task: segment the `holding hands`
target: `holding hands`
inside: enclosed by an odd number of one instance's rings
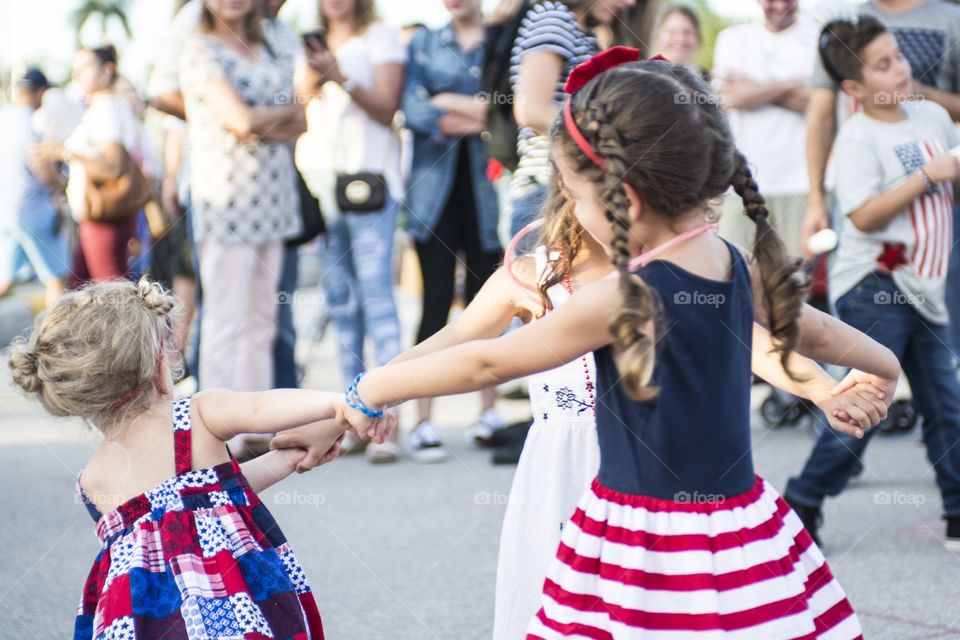
[[[346,431],[352,428],[361,438],[370,440],[378,444],[384,443],[396,427],[398,421],[394,413],[383,410],[374,410],[364,405],[356,390],[356,384],[359,380],[360,376],[352,384],[337,405],[335,418],[317,422],[281,432],[271,442],[271,449],[306,449],[306,455],[296,464],[296,472],[301,473],[332,461],[339,455],[341,442]]]
[[[887,410],[893,401],[898,381],[885,379],[856,370],[853,370],[828,393],[813,399],[818,407],[824,411],[832,428],[859,438],[863,437],[865,430],[877,425],[887,417]]]

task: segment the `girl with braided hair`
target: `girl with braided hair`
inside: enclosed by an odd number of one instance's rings
[[[257,493],[292,473],[306,452],[300,450],[274,451],[240,466],[224,444],[239,433],[268,433],[322,420],[315,429],[326,442],[322,463],[335,459],[346,425],[334,418],[341,400],[340,395],[300,389],[241,394],[214,388],[174,402],[171,383],[180,361],[172,342],[179,302],[168,292],[145,279],[94,284],[63,296],[38,319],[32,335],[13,344],[8,362],[14,383],[37,398],[51,415],[80,417],[103,433],[103,440],[76,481],[80,497],[95,522],[101,547],[87,579],[75,624],[74,638],[89,640],[109,639],[280,637],[322,640],[323,632],[316,602],[293,551]],[[380,423],[385,428],[371,435],[382,441],[387,422]]]
[[[345,417],[361,430],[382,409],[414,397],[459,393],[555,367],[592,352],[596,366],[595,415],[600,455],[599,473],[563,530],[557,552],[543,584],[542,607],[529,624],[528,637],[655,638],[858,638],[859,622],[820,552],[788,505],[754,472],[750,447],[749,388],[755,320],[767,330],[787,387],[818,386],[800,377],[799,359],[794,353],[863,371],[844,396],[833,395],[832,383],[806,392],[823,397],[833,427],[857,436],[884,417],[900,365],[888,350],[842,323],[804,305],[805,283],[767,222],[765,206],[742,156],[736,150],[722,113],[708,88],[685,68],[662,61],[637,62],[638,52],[613,48],[576,70],[568,84],[570,97],[553,128],[553,155],[578,222],[607,252],[620,275],[581,286],[568,301],[536,322],[500,338],[472,341],[372,371],[349,390],[354,404]],[[740,192],[758,232],[752,255],[710,233],[710,202],[732,185]]]

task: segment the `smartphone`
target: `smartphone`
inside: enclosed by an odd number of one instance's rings
[[[307,32],[302,35],[302,40],[305,47],[311,51],[318,52],[327,49],[326,38],[326,30],[321,28]]]

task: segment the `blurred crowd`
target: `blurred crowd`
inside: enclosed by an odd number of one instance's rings
[[[499,265],[508,240],[536,218],[554,183],[548,135],[566,94],[563,87],[569,71],[601,49],[622,43],[688,66],[715,84],[741,150],[754,167],[775,227],[797,257],[823,252],[807,240],[831,226],[831,178],[828,163],[837,126],[858,108],[818,66],[818,32],[826,20],[854,11],[878,12],[901,42],[919,93],[960,117],[960,8],[938,0],[872,0],[866,4],[828,1],[805,15],[794,0],[759,0],[760,18],[721,31],[712,52],[703,51],[702,17],[692,5],[645,0],[505,0],[487,17],[479,0],[442,0],[450,19],[437,30],[413,24],[400,30],[379,20],[375,0],[318,0],[318,23],[299,35],[277,15],[285,0],[191,0],[179,3],[146,87],[134,87],[121,73],[117,50],[109,45],[77,51],[69,82],[55,88],[40,69],[29,69],[14,87],[11,104],[0,109],[0,177],[6,186],[0,201],[0,292],[33,275],[45,284],[47,301],[82,283],[147,274],[169,286],[190,311],[177,334],[187,365],[184,386],[249,390],[297,386],[303,374],[296,360],[292,301],[302,255],[319,256],[323,301],[336,336],[344,386],[367,367],[394,359],[403,348],[394,294],[400,253],[415,255],[422,279],[422,317],[415,340],[426,340],[446,324],[452,307],[467,304]],[[418,460],[438,460],[448,455],[431,422],[431,404],[421,401],[408,453]],[[722,203],[721,234],[747,246],[753,226],[733,194]],[[488,442],[503,425],[490,390],[468,435],[478,443]],[[396,442],[366,448],[372,462],[394,461],[400,452]],[[244,442],[253,453],[262,443]]]

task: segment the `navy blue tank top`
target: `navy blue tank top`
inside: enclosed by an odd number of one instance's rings
[[[667,261],[652,261],[636,273],[659,294],[664,311],[657,321],[658,338],[652,384],[661,388],[658,397],[641,403],[631,399],[619,383],[620,377],[609,346],[596,351],[597,391],[596,417],[600,452],[599,482],[618,492],[677,501],[709,501],[729,498],[752,489],[755,479],[751,456],[749,427],[753,314],[753,295],[748,267],[738,249],[726,242],[733,259],[733,278],[726,282],[703,278]]]

